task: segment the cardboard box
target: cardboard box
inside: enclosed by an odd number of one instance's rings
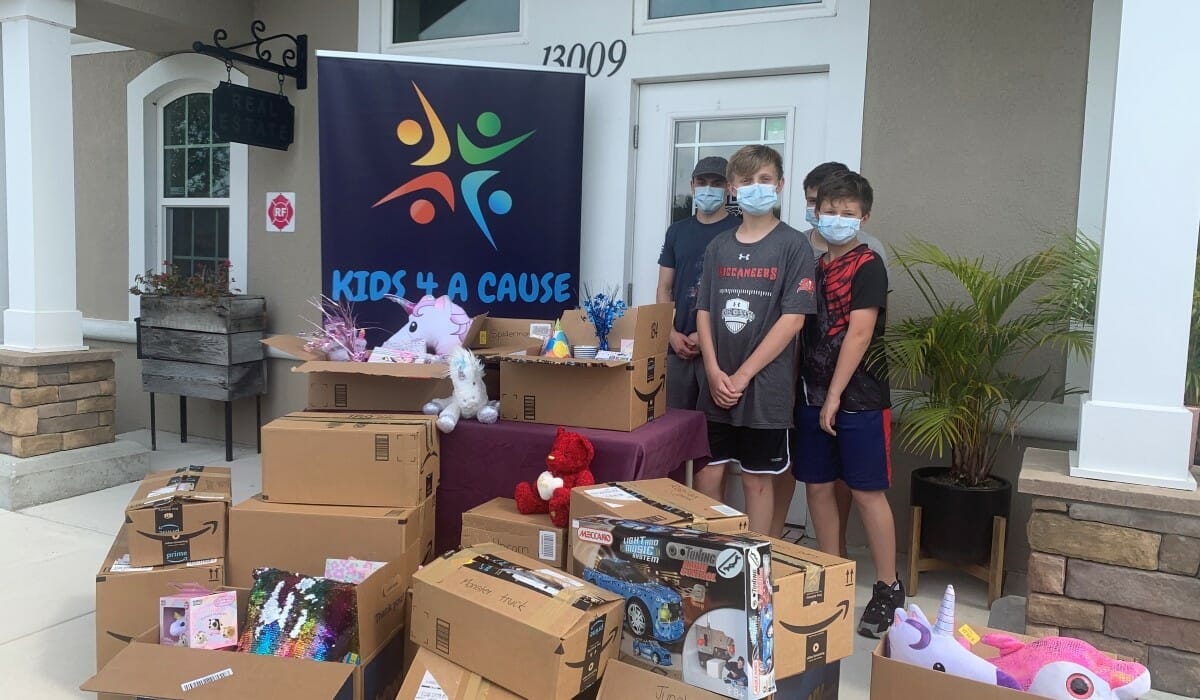
[[[216,589],[224,584],[225,567],[222,559],[159,567],[133,567],[127,563],[128,547],[126,532],[122,532],[116,539],[96,576],[96,612],[95,616],[97,669],[102,668],[135,637],[152,626],[157,633],[160,597],[178,592],[177,584],[197,584]]]
[[[769,543],[749,538],[604,516],[581,517],[572,529],[571,556],[583,579],[625,597],[625,630],[621,644],[621,659],[712,692],[736,698],[765,698],[775,692],[774,612],[771,591],[772,556]]]
[[[609,659],[616,657],[624,604],[621,597],[494,544],[483,544],[450,553],[427,565],[413,577],[412,640],[522,697],[543,699],[570,698],[598,683]]]
[[[403,651],[406,634],[400,629],[375,652],[364,657],[360,665],[284,658],[243,653],[156,645],[156,629],[139,636],[94,676],[80,687],[84,690],[107,693],[123,698],[155,697],[170,700],[191,700],[194,696],[218,700],[243,700],[247,698],[288,698],[292,700],[390,700],[396,696],[403,681]],[[239,590],[240,623],[244,624],[247,591]]]
[[[521,696],[516,695],[470,671],[428,650],[419,649],[409,669],[403,685],[396,700],[427,700],[435,698],[450,700],[521,700]]]
[[[514,552],[546,562],[561,569],[565,566],[566,528],[555,528],[548,514],[536,514],[526,515],[519,512],[513,499],[496,498],[462,514],[461,546],[468,546],[489,542],[501,545]]]
[[[771,546],[774,613],[775,675],[777,680],[794,676],[850,656],[854,652],[855,628],[854,624],[856,563],[791,543],[747,532],[749,537],[769,542]]]
[[[479,357],[486,358],[523,351],[538,353],[553,330],[554,320],[501,318],[483,315],[474,319],[467,337],[467,346]]]
[[[291,413],[262,427],[262,495],[265,500],[281,503],[394,507],[417,507],[436,493],[440,473],[439,442],[435,416],[322,413]]]
[[[593,486],[573,489],[571,494],[570,511],[573,520],[586,516],[602,515],[723,533],[734,534],[745,531],[748,527],[748,515],[712,499],[669,478],[659,478],[638,481],[600,483]],[[568,570],[578,574],[571,566],[568,555]]]
[[[388,641],[396,631],[405,625],[405,595],[419,563],[414,559],[392,561],[355,586],[357,606],[359,648],[358,653],[364,658],[372,655]],[[299,571],[295,573],[319,577],[323,572],[323,565],[315,571]],[[398,659],[403,657],[403,643],[399,642]]]
[[[395,412],[421,412],[425,404],[436,398],[444,398],[452,394],[453,387],[449,377],[448,364],[416,364],[310,361],[291,369],[308,377],[308,396],[306,408],[311,411]]]
[[[708,691],[688,685],[677,679],[673,679],[618,660],[610,661],[601,684],[597,700],[720,700],[724,697]]]
[[[229,468],[190,467],[175,471],[150,473],[144,478],[125,511],[125,529],[128,533],[130,564],[134,566],[156,566],[225,557],[228,509],[233,496]]]
[[[353,558],[381,562],[404,561],[415,562],[414,567],[433,558],[435,503],[432,498],[415,508],[393,508],[338,506],[317,506],[273,503],[256,496],[234,506],[230,512],[230,542],[227,575],[229,586],[248,587],[253,583],[253,570],[268,566],[290,571],[317,574],[323,572],[326,558]]]
[[[913,698],[928,698],[932,700],[956,700],[960,698],[970,698],[974,700],[1029,700],[1032,696],[1025,692],[982,683],[943,672],[927,669],[889,658],[883,654],[886,636],[872,653],[870,693],[871,700],[909,700]],[[992,658],[998,655],[998,650],[982,644],[974,644],[972,652],[985,659]],[[1004,632],[1025,642],[1032,641],[1031,637]],[[996,631],[984,628],[975,628],[980,636]]]
[[[633,347],[628,360],[588,360],[520,355],[501,355],[501,417],[506,420],[629,431],[662,416],[666,410],[666,355],[673,318],[673,306],[668,303],[629,308],[622,318],[616,320],[609,336],[610,348],[619,349],[623,340],[633,340]],[[593,328],[582,310],[572,310],[560,320],[571,344],[599,344]]]

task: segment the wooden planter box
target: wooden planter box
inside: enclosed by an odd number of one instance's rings
[[[263,347],[259,341],[263,338],[266,325],[265,298],[260,296],[239,295],[212,300],[187,297],[141,296],[138,324],[138,356],[142,361],[143,389],[148,392],[227,401],[258,395],[265,391],[266,377]]]

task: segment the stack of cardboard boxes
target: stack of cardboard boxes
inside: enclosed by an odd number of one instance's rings
[[[433,554],[435,497],[439,473],[438,436],[433,418],[420,415],[392,415],[297,413],[276,420],[263,428],[263,492],[230,508],[229,469],[206,468],[180,476],[148,477],[129,507],[125,532],[98,578],[98,668],[102,670],[83,688],[122,696],[173,697],[206,684],[212,697],[283,697],[319,700],[392,700],[404,678],[405,602],[414,571]],[[384,564],[357,586],[358,664],[327,663],[194,649],[159,647],[156,628],[158,596],[173,593],[172,583],[194,581],[213,589],[226,586],[239,592],[239,614],[245,616],[247,591],[253,586],[256,568],[271,567],[316,576],[324,575],[327,559],[357,559]],[[104,602],[115,594],[119,590],[138,606],[139,613]],[[195,487],[176,492],[182,479]],[[174,530],[162,530],[162,523],[173,523]]]
[[[225,579],[228,510],[232,497],[230,469],[217,467],[191,467],[175,471],[151,473],[142,481],[126,509],[124,523],[96,577],[96,668],[102,668],[133,639],[158,623],[160,597],[177,593],[181,585],[198,584],[211,588],[223,586]]]
[[[598,696],[610,700],[633,697],[837,698],[838,660],[852,654],[855,563],[747,531],[747,516],[669,479],[598,484],[573,490],[570,529],[554,529],[547,516],[518,514],[511,499],[497,499],[463,514],[463,551],[420,572],[414,582],[412,639],[418,646],[399,700],[443,696],[465,700],[518,697],[561,698]],[[555,617],[540,608],[530,609],[526,589],[557,595],[565,580],[596,586],[605,592],[587,594],[602,600],[619,597],[617,622],[592,620],[597,628],[617,633],[599,643],[606,660],[599,683],[581,689],[573,675],[565,686],[532,686],[529,669],[557,669],[571,645],[560,638],[553,655],[543,651],[521,627]],[[568,615],[555,630],[581,624]],[[564,568],[569,579],[550,566]]]

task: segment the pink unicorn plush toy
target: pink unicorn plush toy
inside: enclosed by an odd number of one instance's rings
[[[452,302],[448,296],[437,297],[425,296],[415,303],[393,295],[386,295],[388,299],[402,305],[409,315],[406,326],[385,341],[381,347],[391,350],[421,351],[443,356],[448,355],[463,344],[472,321],[462,308]],[[425,348],[413,348],[423,343]]]
[[[1046,637],[1026,644],[1006,634],[994,633],[983,636],[981,642],[1000,650],[1000,656],[991,661],[997,668],[1015,678],[1023,689],[1034,695],[1060,700],[1135,700],[1151,690],[1151,678],[1148,670],[1140,664],[1113,659],[1083,641],[1062,637]]]
[[[911,604],[907,613],[902,609],[896,609],[894,621],[885,638],[885,656],[921,667],[962,677],[990,685],[1019,689],[1017,681],[1008,674],[970,651],[964,643],[954,637],[954,623],[955,592],[953,586],[947,586],[935,626],[931,625],[917,605]]]

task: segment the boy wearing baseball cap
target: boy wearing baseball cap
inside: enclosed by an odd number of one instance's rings
[[[670,408],[697,410],[701,378],[704,372],[696,325],[695,303],[702,270],[704,250],[718,234],[740,225],[742,218],[730,214],[726,208],[726,159],[714,155],[700,159],[693,170],[690,182],[694,212],[692,216],[674,223],[667,229],[660,257],[657,303],[675,303],[674,327],[671,331],[667,362],[667,401]],[[695,476],[695,488],[717,500],[722,500],[722,471],[700,469]]]

